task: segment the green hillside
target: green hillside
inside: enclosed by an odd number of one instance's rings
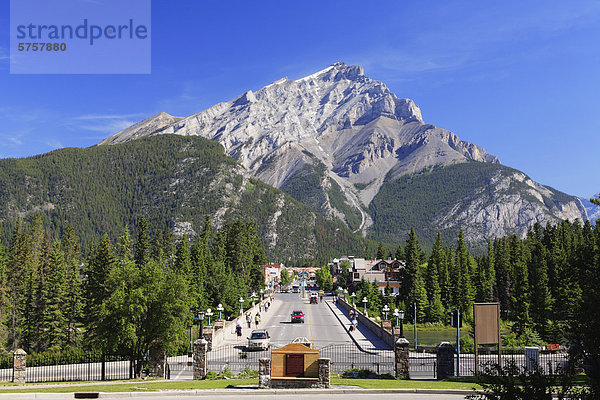
[[[147,218],[152,229],[172,228],[174,232],[193,234],[199,232],[205,215],[211,215],[214,224],[221,224],[227,219],[249,219],[255,221],[269,258],[275,260],[325,259],[344,253],[357,253],[365,248],[366,240],[354,235],[340,223],[326,220],[302,204],[280,191],[248,176],[237,162],[224,154],[221,144],[198,137],[186,137],[175,135],[160,135],[113,146],[98,146],[85,149],[63,149],[30,158],[0,160],[0,220],[2,224],[2,240],[6,244],[18,219],[41,211],[47,227],[54,233],[59,233],[68,223],[74,226],[84,245],[101,233],[117,237],[125,225],[135,226],[143,215]]]
[[[497,164],[476,162],[472,161],[443,167],[439,166],[411,175],[407,175],[392,180],[389,175],[378,193],[368,207],[374,222],[369,237],[375,240],[393,242],[407,235],[413,226],[425,248],[431,248],[438,230],[446,243],[453,242],[457,236],[461,226],[440,227],[438,223],[441,216],[461,214],[475,199],[484,207],[498,200],[493,197],[498,195],[498,185],[491,179],[513,175],[517,170]],[[530,187],[524,182],[512,180],[510,186],[501,189],[502,196],[516,194],[532,203],[542,203],[530,193]],[[548,187],[552,194],[552,199],[544,197],[544,205],[549,208],[555,207],[551,200],[565,201],[571,197]],[[473,249],[481,250],[485,244],[485,239],[478,243],[470,243]],[[485,237],[485,227],[481,226],[481,238]]]

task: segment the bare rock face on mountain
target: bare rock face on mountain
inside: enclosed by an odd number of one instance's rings
[[[470,161],[499,164],[499,160],[477,145],[462,141],[453,133],[424,122],[419,108],[412,100],[397,98],[383,83],[365,76],[362,67],[335,63],[326,69],[297,80],[281,79],[254,92],[248,91],[237,98],[181,119],[161,113],[107,138],[100,144],[117,144],[144,136],[162,134],[199,135],[217,141],[254,176],[269,184],[282,189],[327,216],[344,220],[353,230],[368,234],[373,221],[369,206],[385,182],[432,167],[453,165]],[[523,222],[519,219],[503,220],[503,214],[498,214],[498,220],[490,234],[514,233]],[[576,204],[566,216],[572,218],[586,218],[584,206]],[[541,211],[550,220],[565,217],[547,207]],[[450,216],[440,215],[432,229],[439,229],[450,221]],[[511,205],[516,213],[528,207],[527,201]],[[464,224],[476,223],[464,217]]]

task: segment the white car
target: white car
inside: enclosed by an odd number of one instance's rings
[[[269,334],[267,330],[253,330],[250,337],[248,339],[248,344],[247,346],[248,350],[267,350],[270,345],[270,338]]]

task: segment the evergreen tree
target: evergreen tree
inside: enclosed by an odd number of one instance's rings
[[[458,240],[456,254],[456,270],[457,274],[454,279],[456,280],[456,291],[453,297],[457,300],[457,307],[466,318],[472,312],[471,308],[474,298],[474,290],[472,284],[471,277],[472,259],[467,248],[462,229],[460,229]]]
[[[431,322],[441,322],[444,314],[442,302],[442,292],[440,286],[440,282],[439,271],[444,268],[446,259],[444,248],[441,238],[441,234],[438,232],[437,238],[434,244],[430,258],[426,269],[425,280],[425,288],[428,300],[428,306],[426,314],[426,321]]]
[[[384,246],[382,242],[380,242],[379,241],[376,255],[376,259],[382,260],[380,259],[385,259],[386,252]]]
[[[67,335],[68,327],[66,314],[68,302],[67,301],[67,279],[66,264],[60,242],[55,242],[49,257],[49,264],[46,289],[46,302],[43,315],[45,331],[43,334],[45,344],[44,349],[59,350],[63,348],[67,340]]]
[[[64,315],[66,319],[67,327],[67,336],[66,341],[68,345],[74,341],[75,326],[75,322],[80,319],[83,307],[82,286],[80,270],[81,257],[79,240],[72,225],[68,225],[64,232],[62,239],[62,248],[64,253],[65,273],[65,292]]]
[[[394,256],[396,260],[404,260],[405,258],[404,250],[400,244],[397,249]]]
[[[107,299],[110,294],[107,284],[109,275],[117,263],[112,248],[109,237],[106,233],[101,239],[99,243],[89,260],[86,267],[86,275],[84,283],[85,291],[85,319],[88,325],[94,327],[102,310],[102,303]]]
[[[185,234],[181,239],[176,248],[174,267],[174,270],[180,275],[187,281],[190,279],[192,268],[191,254],[187,236]]]
[[[536,223],[528,234],[528,244],[530,249],[529,266],[529,276],[531,307],[530,306],[532,320],[535,330],[540,333],[543,337],[547,337],[549,333],[549,327],[551,314],[552,300],[548,283],[547,259],[548,255],[545,247],[542,242],[543,236],[543,229],[539,223]]]
[[[135,263],[140,267],[145,264],[150,260],[150,248],[151,250],[150,238],[148,228],[148,221],[142,217],[138,225],[138,233],[137,240],[135,244]]]
[[[415,299],[411,295],[415,295],[415,283],[418,277],[418,273],[419,267],[422,261],[421,257],[422,251],[415,232],[414,229],[411,229],[405,250],[406,265],[402,273],[401,280],[402,278],[402,284],[400,294],[402,300],[412,303]]]
[[[514,272],[514,280],[515,284],[511,303],[512,318],[515,322],[513,329],[519,336],[525,333],[526,329],[530,327],[531,321],[529,311],[530,306],[529,287],[529,280],[527,267],[521,242],[516,235],[510,235],[510,256],[511,268]]]

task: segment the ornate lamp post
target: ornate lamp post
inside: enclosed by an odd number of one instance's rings
[[[216,308],[219,313],[219,320],[222,320],[222,311],[224,311],[224,308],[222,304],[220,302],[217,307],[218,308]]]
[[[382,310],[384,314],[384,320],[387,321],[387,315],[390,310],[390,309],[387,304],[383,307],[383,309]]]
[[[252,307],[256,306],[255,305],[255,301],[256,297],[257,297],[256,292],[252,292],[251,296],[252,302]]]
[[[362,301],[363,305],[363,314],[368,317],[367,310],[367,305],[368,301],[366,297],[363,297]]]
[[[355,305],[355,300],[354,302],[356,295],[356,294],[354,291],[350,296],[352,299],[352,306],[354,309]]]
[[[347,295],[348,293],[347,289],[345,289],[343,290],[344,296],[344,300],[347,301]]]
[[[400,320],[400,337],[404,337],[403,330],[404,310],[399,310],[398,315],[398,316]]]
[[[241,296],[238,301],[239,301],[240,305],[240,315],[244,314],[243,313],[243,306],[244,300]]]
[[[261,301],[265,300],[264,299],[264,291],[261,287],[260,292],[260,293]]]
[[[203,322],[205,314],[203,311],[199,311],[198,313],[199,327],[199,339],[203,339]]]
[[[206,312],[206,316],[208,317],[208,322],[207,326],[211,326],[211,317],[213,314],[212,310],[209,307]]]

